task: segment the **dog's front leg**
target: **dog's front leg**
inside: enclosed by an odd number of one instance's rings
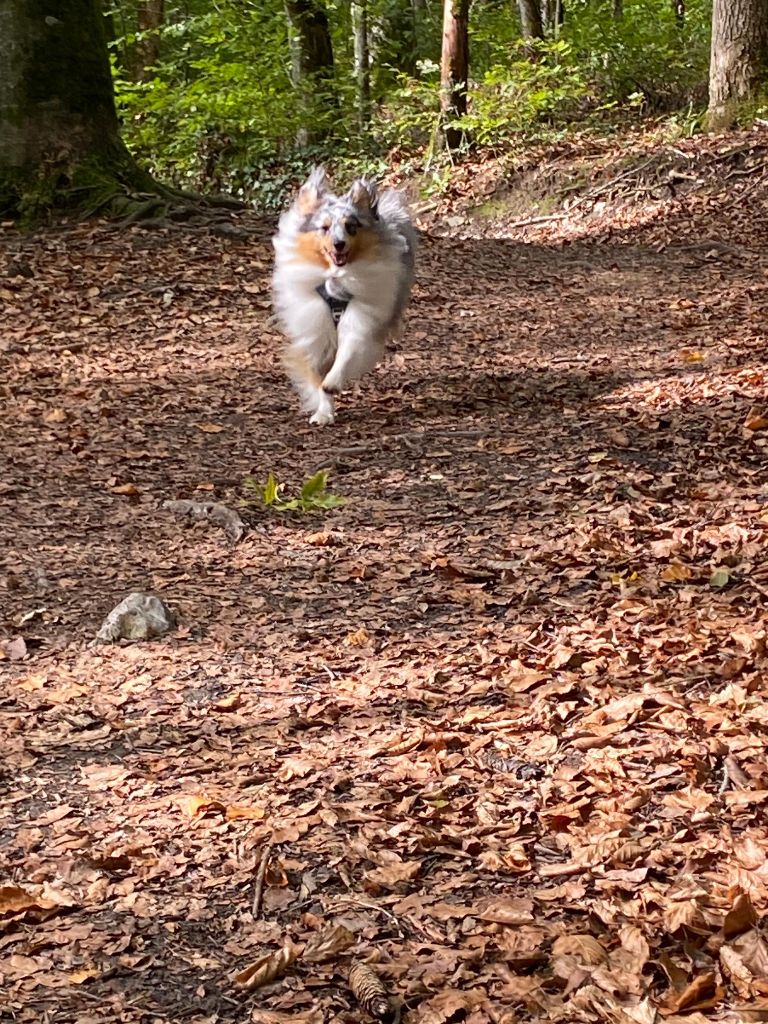
[[[374,366],[381,356],[382,345],[379,339],[380,331],[376,322],[358,303],[352,302],[342,315],[337,327],[337,350],[333,365],[322,381],[322,390],[330,395],[338,393],[351,381],[360,377]]]

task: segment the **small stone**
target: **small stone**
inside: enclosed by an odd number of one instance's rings
[[[153,595],[133,592],[113,609],[104,621],[96,636],[97,641],[104,643],[114,643],[122,639],[133,640],[145,640],[161,636],[175,628],[176,620],[174,613],[161,599]]]

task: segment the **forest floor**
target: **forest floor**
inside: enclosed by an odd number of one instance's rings
[[[349,967],[365,962],[382,980],[404,1024],[762,1020],[768,1019],[768,947],[760,919],[768,906],[768,696],[765,601],[768,594],[768,189],[757,135],[693,142],[718,171],[695,189],[614,186],[547,220],[524,225],[461,214],[424,224],[416,287],[403,345],[342,402],[333,428],[310,428],[283,378],[269,300],[272,224],[240,216],[247,238],[81,224],[23,236],[6,224],[0,232],[2,471],[0,478],[0,1020],[82,1024],[247,1021],[269,1024],[368,1020],[348,986]],[[179,613],[179,629],[162,640],[107,646],[93,642],[105,614],[133,589],[158,593]],[[273,473],[291,495],[321,467],[345,505],[329,512],[288,514],[261,507],[244,481]],[[249,529],[235,541],[213,521],[184,519],[166,500],[215,501],[241,513]],[[723,147],[745,146],[740,160],[717,163]]]

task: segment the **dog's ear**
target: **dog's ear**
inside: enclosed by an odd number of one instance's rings
[[[313,169],[308,178],[299,191],[297,199],[298,208],[303,215],[307,216],[313,213],[318,207],[324,195],[328,193],[330,186],[328,178],[324,167],[318,166]]]
[[[363,211],[370,212],[375,216],[378,197],[378,190],[375,182],[366,178],[356,179],[349,191],[348,196],[352,204]]]

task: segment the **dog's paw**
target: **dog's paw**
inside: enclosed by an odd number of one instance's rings
[[[344,383],[338,376],[333,374],[333,371],[330,371],[323,380],[321,386],[323,391],[330,396],[336,396],[344,389]]]
[[[331,424],[334,422],[335,418],[333,411],[326,409],[319,409],[311,416],[309,422],[313,425],[319,425],[323,426]]]

